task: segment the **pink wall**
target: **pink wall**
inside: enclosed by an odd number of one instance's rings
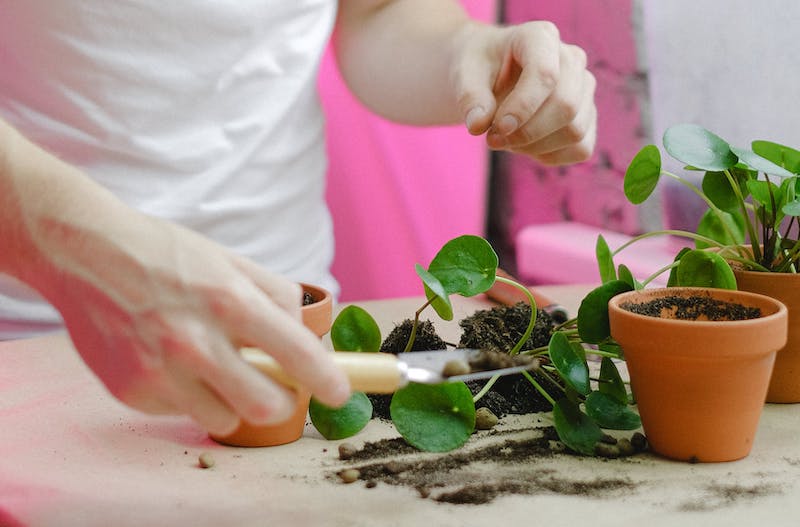
[[[444,242],[461,234],[482,234],[484,230],[487,163],[487,152],[482,138],[471,137],[462,127],[416,128],[392,124],[371,114],[350,94],[340,77],[333,56],[329,52],[323,62],[320,80],[320,92],[327,116],[327,142],[330,162],[327,195],[334,221],[336,249],[333,271],[341,286],[340,300],[344,301],[419,295],[424,291],[414,271],[415,262],[426,266]],[[464,0],[464,4],[474,16],[487,21],[494,18],[494,2],[485,0]]]
[[[629,161],[643,144],[639,104],[639,95],[645,84],[637,66],[633,27],[631,0],[506,0],[506,19],[513,23],[538,19],[550,20],[558,26],[564,41],[579,45],[587,51],[590,70],[597,79],[596,101],[598,106],[598,135],[596,153],[590,162],[563,168],[542,167],[522,157],[505,156],[503,166],[511,180],[506,184],[512,190],[507,197],[511,210],[506,227],[512,239],[520,229],[529,224],[557,222],[567,220],[627,233],[639,231],[639,221],[636,210],[628,204],[622,193],[622,177]]]

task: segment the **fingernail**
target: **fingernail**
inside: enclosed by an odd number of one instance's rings
[[[504,135],[508,135],[515,131],[519,126],[519,122],[515,116],[508,114],[501,119],[497,125],[497,131]]]
[[[485,115],[485,110],[480,106],[476,106],[471,109],[467,114],[465,121],[466,127],[471,130],[475,124]]]
[[[487,142],[489,147],[493,149],[501,149],[506,148],[507,142],[504,136],[496,132],[493,132],[487,135]]]
[[[346,380],[345,382],[335,384],[331,394],[335,403],[339,406],[344,405],[349,399],[351,395],[351,388]]]

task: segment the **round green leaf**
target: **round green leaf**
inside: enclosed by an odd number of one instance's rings
[[[338,351],[363,351],[374,352],[379,350],[382,341],[379,327],[372,316],[364,309],[354,305],[350,305],[341,310],[337,316],[331,328],[330,335],[334,349]]]
[[[345,405],[339,408],[331,408],[312,398],[309,407],[309,413],[312,423],[319,432],[328,440],[336,440],[351,437],[363,429],[372,417],[373,409],[372,404],[368,397],[362,392],[353,392]]]
[[[623,264],[619,265],[618,273],[619,279],[627,283],[634,289],[640,288],[640,284],[637,282],[629,268]]]
[[[410,384],[395,393],[390,404],[390,413],[396,429],[408,443],[421,450],[432,452],[443,452],[452,450],[463,445],[473,433],[475,424],[475,408],[471,392],[466,384],[454,382],[435,385]]]
[[[783,213],[789,216],[800,216],[800,199],[797,199],[785,204],[782,209]]]
[[[729,212],[737,212],[740,206],[738,198],[727,177],[723,172],[712,172],[705,173],[702,182],[702,189],[704,193],[714,205],[723,210]]]
[[[614,280],[617,278],[615,267],[611,251],[605,239],[602,235],[598,235],[595,251],[596,257],[598,264],[601,281],[603,283]]]
[[[725,289],[736,289],[736,279],[728,263],[718,253],[702,250],[690,250],[680,260],[677,271],[678,285],[692,287],[709,287]]]
[[[670,273],[668,278],[667,287],[672,287],[677,286],[678,282],[677,271],[677,265],[675,265],[671,268]],[[691,250],[687,247],[683,247],[674,258],[673,262],[679,262],[684,255]]]
[[[751,146],[753,151],[757,154],[765,158],[795,174],[800,174],[800,152],[792,148],[776,143],[768,141],[758,140],[752,142]]]
[[[738,157],[740,162],[752,169],[764,173],[781,177],[794,177],[793,173],[750,150],[731,146],[731,151]]]
[[[553,365],[556,369],[563,380],[576,390],[580,394],[585,395],[590,392],[590,383],[589,370],[584,355],[577,353],[568,339],[562,332],[555,332],[551,338],[548,347],[548,352]]]
[[[616,399],[623,404],[627,404],[629,399],[625,385],[613,360],[608,357],[603,357],[601,364],[598,387],[598,391],[608,395]]]
[[[745,227],[744,218],[738,214],[731,214],[723,211],[717,212],[709,208],[703,215],[696,229],[696,233],[717,241],[724,245],[739,245],[743,243],[745,239]],[[695,245],[697,249],[703,249],[709,247],[710,245],[700,240],[696,240]]]
[[[589,344],[598,344],[610,337],[610,333],[608,309],[608,303],[611,298],[621,293],[633,290],[632,285],[620,280],[615,280],[606,283],[594,289],[582,300],[578,312],[578,332],[582,341]]]
[[[423,280],[424,289],[427,298],[431,300],[431,305],[440,317],[444,320],[452,320],[453,316],[453,311],[451,302],[449,296],[440,281],[436,277],[418,264],[415,267],[417,275]]]
[[[553,409],[554,425],[561,441],[568,447],[577,452],[587,455],[594,455],[595,444],[603,437],[603,432],[595,422],[580,410],[576,403],[565,398],[558,401]]]
[[[586,413],[602,428],[618,430],[633,430],[641,427],[641,421],[639,415],[626,403],[621,402],[609,394],[597,391],[589,394],[586,399],[585,403]]]
[[[780,187],[771,182],[762,180],[751,180],[747,182],[747,186],[752,195],[754,201],[766,208],[766,210],[772,213],[773,209],[773,200],[776,205],[780,206],[782,199],[782,193]]]
[[[660,152],[655,145],[647,145],[638,152],[629,165],[626,171],[623,182],[624,194],[631,203],[635,204],[639,204],[643,202],[650,196],[657,185],[661,172],[661,157]]]
[[[682,124],[668,128],[663,137],[664,147],[672,157],[682,162],[697,168],[710,171],[722,171],[734,166],[738,161],[737,156],[732,152],[728,143],[716,135],[700,126],[692,124]]]
[[[440,281],[446,293],[450,295],[454,293],[469,297],[485,292],[494,284],[498,262],[497,254],[486,240],[478,236],[470,235],[464,235],[447,242],[436,255],[428,267],[428,271]]]

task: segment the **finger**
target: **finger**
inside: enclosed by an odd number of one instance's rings
[[[310,390],[321,402],[330,406],[340,406],[346,402],[350,395],[349,381],[343,371],[334,362],[331,354],[323,345],[317,336],[263,295],[255,295],[246,302],[241,303],[242,309],[226,320],[234,339],[259,348],[274,357],[278,361],[288,374]]]
[[[596,139],[596,124],[593,124],[589,131],[582,141],[565,148],[533,157],[542,164],[553,166],[567,165],[587,161],[591,156],[593,152]],[[524,153],[524,149],[518,152]]]
[[[521,152],[534,157],[564,149],[580,143],[596,129],[597,109],[590,95],[584,102],[574,120],[566,125],[539,140],[529,144],[525,144],[517,147],[511,146],[512,151]]]
[[[217,352],[219,362],[204,376],[206,383],[212,387],[241,418],[255,425],[263,425],[280,423],[290,418],[296,405],[295,393],[273,381],[245,362],[231,345],[218,346]]]
[[[503,136],[507,136],[514,132],[524,123],[528,122],[550,95],[558,82],[560,71],[559,55],[560,42],[558,32],[554,25],[548,22],[531,22],[514,28],[510,35],[508,44],[511,57],[522,69],[514,86],[499,106],[492,122],[491,130]]]
[[[469,49],[462,55],[462,59],[455,70],[453,77],[454,90],[458,106],[464,119],[467,130],[474,135],[479,135],[487,131],[491,123],[496,107],[495,95],[492,90],[494,83],[499,71],[497,60],[493,60],[487,53],[473,52]],[[476,32],[483,29],[475,28]]]
[[[580,111],[589,104],[593,104],[594,92],[594,77],[585,69],[586,63],[585,53],[580,48],[573,46],[563,46],[561,56],[561,74],[558,84],[548,98],[530,120],[521,126],[513,133],[505,137],[506,144],[513,148],[538,141],[562,129],[567,135],[571,132],[579,133],[585,131],[580,129],[581,121],[577,121]],[[569,129],[574,123],[575,129]],[[578,137],[574,142],[578,141],[582,137]]]
[[[167,392],[172,400],[175,407],[180,408],[182,413],[190,416],[205,430],[214,435],[225,436],[236,430],[240,423],[240,416],[228,405],[223,401],[215,391],[194,377],[188,377],[184,375],[173,377],[171,387]]]
[[[215,417],[221,419],[224,414],[232,414],[256,425],[272,424],[282,422],[291,416],[295,403],[294,395],[246,364],[239,356],[237,351],[224,335],[213,336],[201,330],[191,331],[190,327],[184,332],[187,336],[179,349],[170,350],[166,365],[174,385],[179,384],[193,388],[198,399],[197,407],[187,404],[186,399],[180,398],[185,410],[191,410],[193,417],[208,413],[207,420]],[[204,394],[197,392],[199,386],[207,387]]]
[[[300,285],[290,281],[279,275],[270,272],[249,259],[234,255],[233,262],[236,267],[252,280],[255,285],[295,319],[301,320],[302,290]]]

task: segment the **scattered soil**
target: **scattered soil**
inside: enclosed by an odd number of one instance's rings
[[[621,308],[634,313],[653,317],[668,318],[684,320],[699,320],[722,321],[744,320],[757,318],[761,317],[761,310],[756,307],[750,307],[737,303],[726,302],[703,296],[684,297],[678,296],[667,296],[644,303],[637,303],[627,302],[620,305]]]
[[[687,512],[708,511],[730,506],[735,503],[746,502],[751,502],[763,497],[781,494],[783,490],[776,484],[741,485],[735,484],[724,484],[713,482],[705,488],[703,494],[695,499],[687,501],[680,505],[678,510]]]
[[[499,496],[512,494],[531,495],[551,493],[589,497],[601,497],[628,493],[637,486],[627,478],[595,478],[587,481],[557,474],[551,467],[537,466],[536,462],[565,454],[564,446],[559,442],[554,427],[538,428],[533,437],[502,440],[502,432],[484,434],[500,438],[483,446],[446,453],[420,456],[418,451],[399,438],[366,443],[362,449],[355,452],[348,458],[348,467],[337,471],[335,477],[340,478],[344,470],[356,470],[359,478],[370,489],[379,483],[416,489],[421,497],[444,503],[474,505],[489,503]],[[499,465],[503,469],[477,474],[478,468],[487,464]]]

